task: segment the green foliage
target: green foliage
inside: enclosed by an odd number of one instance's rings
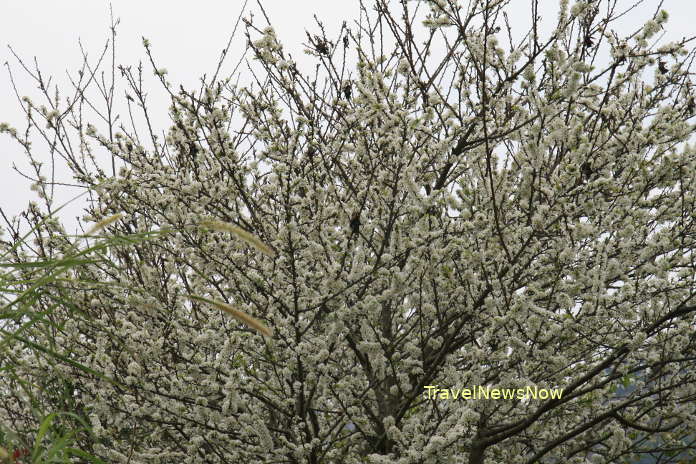
[[[2,253],[0,268],[9,270],[0,274],[0,290],[4,295],[16,295],[0,308],[0,352],[0,373],[10,381],[8,385],[15,395],[21,391],[32,406],[34,429],[11,430],[6,424],[0,424],[0,450],[11,458],[15,452],[32,463],[74,463],[73,458],[80,458],[82,462],[99,463],[105,462],[79,446],[78,442],[89,444],[94,438],[85,414],[74,394],[76,387],[72,381],[49,369],[37,384],[16,374],[13,353],[19,348],[40,353],[53,368],[62,363],[75,367],[85,373],[113,384],[120,385],[115,380],[104,374],[71,359],[70,347],[61,347],[51,336],[62,326],[52,316],[52,310],[59,306],[74,309],[73,317],[85,317],[72,302],[69,288],[63,285],[75,283],[75,279],[63,277],[73,272],[78,276],[80,267],[90,264],[113,265],[107,254],[109,247],[134,244],[156,237],[167,230],[126,236],[98,236],[92,245],[79,249],[79,240],[72,245],[72,251],[64,256],[19,263],[6,261],[9,255],[25,242],[28,236],[49,220],[50,215]],[[50,302],[44,310],[37,310],[39,300]],[[48,343],[41,344],[34,341],[39,332]]]

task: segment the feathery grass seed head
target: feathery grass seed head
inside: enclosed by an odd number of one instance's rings
[[[193,295],[188,295],[189,298],[192,299],[206,302],[225,312],[244,324],[245,325],[255,330],[264,336],[270,338],[273,334],[273,330],[257,319],[229,304],[215,300],[211,300]]]
[[[207,227],[213,230],[229,232],[235,235],[262,253],[272,258],[276,256],[275,251],[270,247],[264,243],[257,237],[241,228],[232,224],[215,220],[204,220],[200,222],[201,226]]]
[[[91,228],[87,231],[85,235],[92,235],[100,230],[122,218],[125,215],[122,213],[117,213],[98,222]]]

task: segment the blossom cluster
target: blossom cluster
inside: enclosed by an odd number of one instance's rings
[[[108,462],[324,462],[328,463],[505,462],[612,462],[643,449],[647,429],[665,446],[677,446],[694,424],[694,360],[677,354],[693,352],[696,221],[696,149],[687,143],[696,129],[688,63],[680,45],[655,51],[642,40],[595,36],[612,46],[612,61],[604,66],[587,57],[588,40],[556,37],[529,48],[526,41],[507,51],[491,36],[494,27],[454,15],[453,3],[435,0],[430,26],[457,25],[460,46],[430,67],[402,40],[390,55],[368,53],[369,41],[362,44],[354,75],[344,81],[332,62],[318,55],[327,84],[322,87],[293,69],[270,27],[250,44],[269,79],[263,87],[207,84],[198,92],[172,92],[171,123],[162,142],[150,145],[127,131],[112,139],[90,124],[78,131],[84,143],[103,147],[124,165],[122,172],[93,182],[97,197],[87,216],[105,230],[123,234],[170,228],[174,231],[153,241],[109,249],[115,267],[88,265],[82,268],[74,302],[85,318],[56,307],[56,335],[74,360],[114,380],[110,383],[68,365],[51,366],[39,352],[17,351],[18,368],[41,387],[70,380],[75,409],[88,417],[97,440],[92,450]],[[564,389],[562,397],[531,401],[424,402],[421,394],[426,385],[493,385],[515,388]],[[559,18],[559,29],[591,20],[590,2],[579,2]],[[644,73],[652,52],[675,63],[649,85]],[[13,397],[0,403],[13,417],[29,417],[30,404]],[[643,40],[655,33],[667,17],[660,13],[643,28]],[[489,2],[491,19],[504,2]],[[63,119],[48,111],[44,116],[60,126]]]

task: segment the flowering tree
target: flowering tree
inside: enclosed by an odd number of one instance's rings
[[[37,386],[62,385],[74,391],[72,407],[89,418],[99,441],[83,445],[110,462],[466,463],[626,463],[647,452],[660,452],[665,462],[693,445],[696,417],[695,338],[696,150],[690,145],[695,107],[686,43],[650,43],[667,22],[662,10],[631,35],[619,35],[612,26],[623,13],[614,1],[561,2],[557,25],[544,37],[533,1],[533,27],[516,43],[503,10],[508,1],[434,2],[365,5],[356,27],[343,26],[339,36],[308,35],[307,51],[318,63],[314,77],[304,74],[278,41],[272,29],[246,20],[255,84],[242,87],[216,75],[197,91],[177,90],[152,60],[155,72],[171,98],[171,126],[163,139],[150,127],[140,68],[120,67],[129,110],[139,108],[147,124],[124,127],[105,117],[106,131],[83,121],[80,97],[44,109],[26,99],[30,129],[44,135],[75,172],[75,180],[97,192],[86,219],[97,220],[123,213],[108,229],[114,233],[145,232],[164,227],[174,232],[131,248],[112,247],[116,269],[90,265],[80,269],[82,279],[95,283],[74,288],[75,303],[86,317],[66,318],[55,308],[56,339],[68,357],[108,376],[110,382],[70,366],[26,353],[15,361]],[[480,387],[562,389],[562,397],[456,398],[463,389]],[[28,413],[19,394],[3,403],[0,416],[20,428]],[[112,155],[114,176],[80,163],[101,147]],[[37,254],[61,251],[61,227],[49,222]],[[205,302],[214,300],[252,318],[266,337]],[[77,86],[98,85],[109,103],[114,98],[90,66]],[[4,126],[32,154],[28,137]]]

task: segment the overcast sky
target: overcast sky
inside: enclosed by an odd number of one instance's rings
[[[194,4],[188,1],[130,0],[112,0],[114,17],[119,19],[116,63],[126,65],[146,61],[141,36],[149,38],[157,63],[169,71],[168,78],[174,84],[182,83],[186,88],[195,88],[201,74],[214,72],[221,51],[227,43],[244,1],[220,1],[200,0]],[[92,58],[100,53],[110,35],[109,2],[70,0],[53,1],[25,0],[20,1],[0,0],[0,63],[9,62],[20,95],[30,95],[35,101],[39,101],[36,87],[22,70],[6,45],[10,45],[21,58],[31,65],[35,56],[43,75],[50,76],[61,86],[67,86],[66,70],[74,74],[82,62],[79,41]],[[325,1],[313,0],[290,1],[284,0],[265,0],[263,5],[283,45],[300,63],[310,58],[302,53],[306,29],[316,32],[313,15],[324,21],[329,37],[335,36],[343,21],[350,23],[359,16],[358,0]],[[30,182],[12,169],[13,164],[25,173],[31,173],[26,157],[21,148],[5,135],[0,135],[0,207],[10,217],[24,209],[30,200],[38,200],[36,193],[30,190]],[[665,40],[677,40],[685,36],[695,35],[696,2],[692,0],[664,0],[663,7],[671,13]],[[0,122],[7,122],[19,129],[24,128],[24,120],[8,75],[8,70],[5,65],[0,71]],[[530,0],[513,0],[508,12],[519,32],[525,32],[530,16]],[[646,0],[639,10],[625,18],[622,23],[628,33],[643,23],[661,3],[657,0]],[[76,216],[80,216],[84,198],[65,209],[61,216],[69,231],[75,231]],[[549,9],[540,13],[552,22],[556,19],[558,0],[541,0],[541,4]],[[245,46],[243,33],[232,42],[230,63],[240,56]],[[56,169],[56,180],[71,182],[69,170],[59,165]],[[58,205],[77,194],[80,190],[65,190],[56,196]],[[255,11],[255,19],[261,19],[256,0],[249,0],[248,11]],[[636,0],[619,0],[619,6],[630,7]],[[50,178],[50,160],[46,156],[46,175]],[[166,101],[162,99],[161,114],[166,117]],[[123,97],[123,87],[117,97]]]

